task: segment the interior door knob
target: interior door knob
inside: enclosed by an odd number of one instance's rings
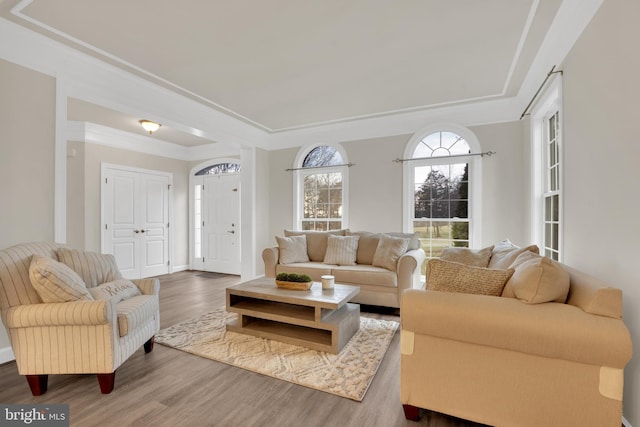
[[[229,230],[228,233],[233,234],[235,234],[235,230]]]

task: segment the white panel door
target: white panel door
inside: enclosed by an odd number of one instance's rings
[[[204,187],[203,196],[203,266],[206,271],[210,271],[229,274],[240,274],[241,269],[240,254],[240,174],[220,174],[204,177],[203,182]]]
[[[107,168],[103,182],[103,252],[113,254],[124,277],[132,279],[169,273],[169,237],[168,233],[169,221],[169,202],[168,198],[169,180],[168,175],[163,175]]]

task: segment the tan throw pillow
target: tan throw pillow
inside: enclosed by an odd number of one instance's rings
[[[392,232],[388,232],[387,235],[394,237],[406,238],[410,240],[407,248],[407,250],[415,250],[420,248],[421,244],[419,238],[418,233],[412,233]]]
[[[507,239],[494,246],[488,268],[497,269],[507,269],[521,253],[529,251],[538,254],[540,249],[536,245],[532,245],[521,248],[513,244]]]
[[[340,236],[328,235],[327,250],[324,260],[324,264],[345,265],[356,265],[356,260],[359,236]]]
[[[121,301],[141,294],[139,288],[131,281],[127,279],[121,279],[110,282],[95,287],[88,290],[95,300],[109,300],[113,299],[117,303]]]
[[[550,259],[528,251],[519,255],[511,266],[516,270],[508,282],[503,291],[502,296],[517,298],[522,301],[529,304],[533,304],[549,302],[555,302],[564,303],[568,295],[570,286],[570,275],[561,265]]]
[[[307,252],[307,240],[305,235],[299,235],[301,236],[282,237],[276,236],[279,249],[279,264],[288,264],[300,262],[309,262],[309,258]]]
[[[431,259],[428,263],[428,275],[426,279],[426,290],[460,293],[464,293],[495,296],[500,296],[506,283],[513,274],[515,269],[491,269],[487,268],[470,266],[459,263],[447,261],[443,261],[439,259]]]
[[[391,271],[397,271],[397,263],[399,259],[407,250],[410,239],[406,238],[394,237],[384,234],[383,233],[380,237],[373,260],[372,265],[385,268]]]
[[[307,253],[310,261],[319,262],[323,262],[326,253],[328,236],[331,235],[336,235],[345,236],[347,229],[339,229],[341,230],[321,231],[300,231],[284,230],[284,236],[287,237],[304,235],[307,239]]]
[[[370,232],[362,231],[360,232],[349,232],[348,235],[357,236],[359,237],[356,259],[356,263],[359,264],[372,265],[375,254],[380,238],[380,234]]]
[[[59,261],[67,265],[81,277],[87,287],[91,288],[115,280],[122,279],[122,275],[119,270],[114,256],[110,254],[104,254],[92,252],[88,252],[65,248],[61,248],[56,251]]]
[[[461,247],[451,247],[444,250],[440,258],[441,260],[461,263],[467,265],[486,268],[488,266],[494,246],[492,246],[481,249],[473,249]]]
[[[31,261],[29,269],[29,277],[34,288],[44,303],[53,303],[66,302],[80,300],[94,300],[90,294],[80,276],[70,268],[64,264],[47,257],[39,255],[33,255]]]

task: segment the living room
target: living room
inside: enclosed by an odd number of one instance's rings
[[[260,250],[274,244],[274,236],[294,227],[294,174],[286,169],[295,168],[301,149],[317,143],[340,146],[353,166],[349,170],[348,227],[352,230],[403,231],[403,166],[393,160],[405,157],[405,151],[412,138],[433,129],[464,131],[476,138],[482,151],[496,153],[482,158],[480,210],[475,220],[481,236],[472,246],[480,248],[508,238],[522,246],[539,241],[531,227],[533,206],[532,117],[519,117],[553,65],[564,74],[552,76],[546,88],[561,83],[563,150],[563,233],[562,262],[621,288],[624,294],[624,320],[636,344],[640,338],[638,274],[633,266],[639,252],[631,240],[639,228],[633,225],[640,210],[640,203],[628,197],[640,177],[634,162],[640,155],[633,133],[634,101],[640,97],[640,58],[634,52],[640,32],[635,22],[640,13],[637,3],[609,1],[585,1],[539,2],[559,18],[548,28],[546,46],[532,57],[529,69],[521,70],[523,85],[510,95],[383,116],[270,133],[154,83],[141,83],[139,77],[114,69],[8,19],[0,20],[0,53],[2,140],[0,175],[7,184],[1,189],[0,248],[31,241],[59,241],[80,249],[101,251],[100,202],[100,164],[106,163],[173,173],[171,269],[176,272],[190,268],[189,178],[193,169],[212,158],[237,158],[243,163],[242,202],[251,209],[242,209],[242,278],[251,278],[263,274]],[[68,138],[67,121],[86,123],[87,104],[97,104],[100,99],[103,107],[134,115],[145,112],[168,127],[195,129],[218,143],[192,158],[193,150],[144,146],[137,151],[99,142],[113,134],[91,124],[73,128],[73,136]],[[623,415],[626,425],[640,425],[637,403],[640,393],[637,354],[625,368]],[[8,337],[0,328],[0,362],[10,361]],[[3,18],[17,2],[0,3]],[[607,209],[597,208],[608,201],[615,205]]]

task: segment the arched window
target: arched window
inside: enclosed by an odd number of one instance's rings
[[[471,247],[473,238],[473,194],[471,188],[479,183],[473,182],[478,179],[479,157],[469,155],[479,152],[479,147],[472,134],[464,129],[434,130],[418,134],[410,141],[405,152],[405,230],[417,232],[428,258],[438,258],[445,248],[454,246],[461,247]]]
[[[236,173],[241,172],[241,165],[237,163],[219,163],[214,165],[205,167],[194,174],[197,176],[212,175],[230,173]]]
[[[304,230],[317,230],[321,231],[345,228],[347,211],[346,202],[346,183],[348,170],[345,151],[337,146],[321,145],[302,149],[298,154],[294,170],[296,175],[294,182],[296,189],[295,214],[296,228]]]

